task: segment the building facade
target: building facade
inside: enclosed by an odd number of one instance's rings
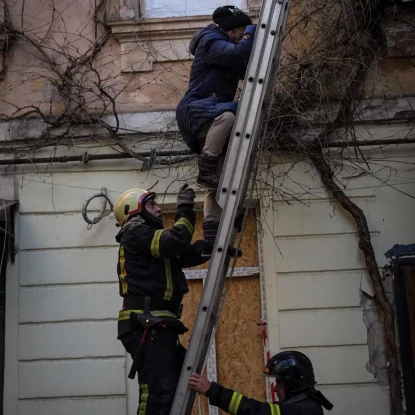
[[[90,228],[81,216],[85,201],[103,190],[113,203],[122,192],[132,187],[151,188],[158,193],[165,212],[173,211],[177,192],[183,181],[194,182],[196,175],[195,159],[184,155],[170,164],[171,158],[159,156],[149,171],[137,157],[119,158],[121,148],[148,156],[153,148],[162,152],[186,150],[177,133],[173,110],[186,89],[191,58],[187,47],[193,32],[209,23],[212,10],[227,2],[114,0],[95,10],[93,2],[62,2],[55,8],[41,1],[4,3],[2,18],[14,27],[13,45],[3,45],[0,140],[2,144],[1,200],[19,202],[13,221],[5,214],[0,225],[16,238],[3,255],[5,284],[5,349],[3,413],[8,415],[97,414],[136,414],[138,390],[136,383],[127,379],[130,360],[116,337],[116,317],[121,306],[116,271],[117,252],[115,219],[109,214]],[[333,415],[391,413],[382,323],[375,306],[374,292],[359,245],[357,224],[325,188],[315,167],[305,157],[270,153],[261,172],[259,189],[250,202],[250,220],[245,236],[244,255],[232,284],[208,367],[208,376],[257,399],[270,399],[270,387],[261,376],[264,359],[263,334],[259,321],[265,321],[271,354],[292,348],[306,353],[313,362],[319,387],[334,404]],[[345,192],[366,215],[379,268],[389,263],[383,254],[395,244],[414,243],[415,180],[414,117],[415,88],[413,60],[413,29],[386,13],[381,25],[386,44],[384,56],[372,62],[352,135],[346,129],[337,134],[362,142],[373,140],[373,145],[360,147],[364,157],[356,157],[353,151],[340,154],[346,160],[337,178]],[[206,268],[187,271],[190,290],[185,301],[185,322],[190,328],[197,309]],[[58,93],[67,72],[49,71],[51,62],[71,72],[73,83],[70,96]],[[93,199],[86,212],[91,219],[99,215],[103,198]],[[56,127],[43,119],[44,114],[54,118],[63,113],[68,121]],[[256,16],[258,2],[233,3]],[[94,62],[86,69],[79,64],[91,52]],[[403,9],[406,21],[415,21],[412,9]],[[197,194],[199,205],[204,201],[200,188]],[[217,414],[202,401],[203,410]],[[117,129],[118,136],[113,138],[108,129]],[[92,123],[98,113],[103,121]]]

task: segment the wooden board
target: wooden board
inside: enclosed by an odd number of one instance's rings
[[[264,355],[262,335],[262,327],[257,325],[261,318],[261,305],[260,282],[259,276],[253,277],[240,277],[232,279],[231,285],[219,324],[217,334],[218,381],[225,386],[236,390],[250,397],[266,401],[266,390],[265,379],[262,374],[264,366]]]
[[[216,338],[218,381],[222,383],[227,387],[234,388],[242,393],[257,399],[266,400],[265,381],[262,372],[264,364],[262,334],[261,327],[257,325],[261,318],[261,304],[260,279],[258,275],[251,277],[238,277],[232,279],[222,316],[220,320]],[[248,214],[247,222],[241,246],[244,256],[237,262],[236,267],[253,266],[259,266],[257,232],[255,211],[251,210]],[[182,321],[190,330],[195,320],[203,288],[202,280],[188,280],[189,293],[185,295],[183,302],[184,306]],[[198,212],[194,240],[202,238],[202,228],[203,214]],[[166,229],[174,224],[174,214],[164,214],[164,222]],[[201,396],[201,403],[203,414],[208,414],[208,399]],[[187,347],[190,337],[191,330],[182,337],[183,344]],[[196,397],[192,415],[199,415],[198,400]],[[197,268],[202,269],[208,269],[209,262]]]
[[[414,370],[415,370],[415,268],[409,266],[404,268],[405,283],[406,291],[407,304],[410,335]]]
[[[266,401],[265,380],[261,373],[264,365],[262,336],[261,327],[257,325],[261,318],[261,308],[260,285],[259,276],[253,277],[240,277],[232,279],[222,316],[220,320],[216,338],[218,381],[227,387],[233,388],[251,397]],[[189,280],[189,292],[184,299],[184,311],[182,320],[187,327],[191,329],[196,316],[198,306],[203,288],[201,280]],[[207,398],[201,397],[203,414],[208,414],[208,403]],[[190,336],[190,332],[182,336],[183,344],[187,347]],[[197,398],[192,414],[199,415]]]
[[[183,303],[184,307],[183,312],[181,319],[185,326],[189,328],[189,332],[185,333],[181,338],[183,344],[187,349],[190,338],[191,329],[195,320],[198,308],[202,293],[203,285],[202,280],[188,280],[189,292],[184,296]]]

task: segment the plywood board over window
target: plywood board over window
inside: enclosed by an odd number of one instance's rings
[[[260,278],[259,273],[254,275],[232,278],[222,315],[219,320],[216,336],[216,352],[218,381],[225,386],[234,389],[256,399],[266,400],[265,381],[262,375],[263,365],[263,345],[261,327],[257,325],[261,318],[261,301]],[[255,210],[249,210],[247,221],[241,244],[243,255],[236,263],[236,267],[259,267],[257,229]],[[183,344],[187,346],[199,304],[203,287],[203,279],[188,280],[189,292],[184,299],[184,309],[182,319],[184,323],[190,330],[183,338]],[[202,227],[203,215],[198,212],[194,240],[202,238]],[[174,222],[174,214],[165,214],[164,219],[165,227],[172,226]],[[202,414],[208,414],[207,399],[202,397]],[[193,414],[199,414],[198,402],[196,398]],[[208,263],[193,269],[208,269]]]
[[[406,404],[408,413],[414,413],[415,409],[415,397],[413,392],[415,384],[415,257],[403,257],[395,260],[394,264],[395,282],[395,301],[396,305],[400,340],[402,367]]]

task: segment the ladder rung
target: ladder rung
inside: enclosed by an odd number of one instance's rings
[[[285,25],[288,12],[289,0],[264,0],[259,20],[247,73],[234,127],[232,131],[230,145],[228,149],[217,198],[223,210],[216,240],[190,342],[178,384],[170,415],[190,415],[194,401],[195,393],[188,388],[189,378],[194,371],[200,373],[207,355],[222,292],[230,260],[226,256],[227,247],[233,244],[236,232],[234,224],[237,213],[242,207],[245,198],[253,163],[254,154],[259,140],[262,115],[262,106],[268,91],[269,81],[275,71],[279,48],[282,38],[281,34]]]

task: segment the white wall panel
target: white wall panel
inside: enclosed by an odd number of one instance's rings
[[[274,240],[277,248],[276,253],[276,271],[282,273],[286,272],[295,273],[314,271],[345,270],[352,270],[365,268],[364,258],[358,246],[358,238],[354,235],[340,235],[336,236],[298,238],[278,238]],[[377,237],[373,235],[373,240]]]
[[[118,312],[122,307],[122,300],[118,293],[118,284],[92,284],[90,285],[62,286],[37,288],[24,288],[20,290],[19,309],[19,323],[48,322],[77,320],[118,319]]]
[[[84,202],[95,194],[100,192],[101,187],[106,187],[110,200],[114,203],[121,194],[128,189],[136,187],[145,189],[150,188],[161,196],[165,194],[176,194],[182,184],[179,180],[189,176],[189,170],[184,165],[178,172],[171,168],[157,169],[143,173],[138,170],[122,171],[102,171],[68,172],[44,174],[26,174],[22,176],[17,176],[17,180],[23,187],[19,189],[20,204],[19,209],[21,213],[56,212],[80,212]],[[96,199],[89,204],[89,209],[100,210],[100,199]],[[196,175],[196,167],[193,163],[190,169]]]
[[[263,173],[262,180],[272,185],[279,190],[284,196],[284,200],[292,200],[305,198],[307,201],[311,198],[317,199],[322,198],[328,198],[329,196],[323,185],[319,176],[310,166],[310,165],[301,161],[292,161],[288,158],[281,158],[280,163],[272,167],[271,171],[267,171]],[[278,193],[274,196],[279,199]]]
[[[126,415],[126,397],[113,397],[109,398],[103,397],[99,398],[80,398],[64,399],[42,400],[21,400],[18,404],[18,415],[103,415]]]
[[[339,203],[324,201],[313,201],[301,203],[297,201],[288,203],[283,202],[274,204],[275,212],[275,217],[274,236],[280,237],[287,236],[338,234],[345,233],[355,233],[357,230],[355,222],[351,215],[344,210]],[[354,199],[354,202],[366,212],[368,212],[369,227],[372,232],[378,230],[376,224],[370,223],[370,210],[374,203],[374,199],[370,200],[366,199]]]
[[[177,172],[169,168],[143,173],[133,169],[141,164],[131,161],[98,163],[85,166],[58,165],[54,174],[26,174],[18,177],[21,219],[20,243],[19,299],[19,336],[17,344],[19,362],[19,415],[43,415],[68,414],[109,415],[126,413],[125,359],[122,345],[116,338],[116,318],[121,307],[116,272],[117,248],[115,237],[118,230],[113,219],[105,218],[89,232],[80,212],[83,202],[103,186],[107,187],[112,202],[127,188],[155,186],[153,190],[166,196],[166,203],[174,203],[181,179],[196,176],[195,163]],[[389,399],[374,382],[373,376],[364,368],[368,359],[367,332],[359,305],[360,283],[367,278],[363,257],[359,249],[353,221],[336,203],[331,204],[317,174],[306,163],[297,163],[286,175],[288,163],[274,168],[281,190],[303,199],[305,203],[277,203],[267,212],[261,212],[267,221],[262,228],[266,231],[271,230],[264,240],[265,279],[268,325],[271,350],[296,348],[310,356],[315,366],[316,377],[335,406],[330,415],[369,414],[385,415],[389,413]],[[395,243],[413,243],[415,201],[389,187],[378,188],[379,181],[368,175],[357,179],[347,178],[347,192],[367,214],[373,242],[380,266],[385,263],[383,253]],[[413,166],[409,166],[407,173],[392,174],[392,182],[402,191],[413,193]],[[214,2],[206,6],[199,2],[187,3],[186,13],[203,13],[215,7]],[[155,13],[172,13],[172,9],[164,8],[164,0],[153,0],[146,6]],[[130,383],[131,399],[136,399],[136,384]],[[378,174],[387,179],[391,172],[385,169]],[[100,201],[93,201],[91,209],[99,209]],[[6,397],[10,409],[16,404]],[[180,11],[183,5],[179,2],[173,5]],[[13,392],[13,385],[5,389]]]
[[[376,150],[366,154],[373,160],[368,162],[373,163],[371,172],[364,173],[368,169],[365,163],[361,164],[361,171],[357,168],[349,169],[345,168],[336,178],[340,179],[347,195],[354,197],[377,196],[381,192],[388,192],[400,198],[399,191],[406,191],[412,187],[413,189],[414,176],[409,166],[415,162],[412,149],[402,147],[400,154],[395,154],[391,151],[381,153]],[[316,169],[303,161],[292,161],[288,158],[280,157],[280,164],[275,165],[272,170],[264,173],[263,179],[270,183],[284,195],[284,200],[292,200],[303,199],[306,203],[311,199],[328,199],[329,195],[321,181],[320,176]],[[358,176],[355,172],[362,173]],[[367,131],[367,125],[363,129]],[[274,195],[278,198],[278,192]],[[384,128],[380,127],[379,132]]]
[[[21,215],[21,242],[20,249],[38,249],[53,248],[76,247],[109,246],[116,246],[115,237],[118,231],[115,225],[115,220],[107,217],[102,219],[100,223],[88,230],[86,222],[83,219],[81,213],[77,214],[43,215]],[[75,257],[73,261],[77,261]]]
[[[360,305],[360,287],[362,282],[362,278],[367,278],[367,271],[335,271],[329,272],[298,274],[291,274],[277,275],[277,282],[278,302],[280,310],[313,309],[317,308],[356,307]]]
[[[353,414],[358,415],[390,415],[390,399],[388,394],[382,391],[380,387],[376,385],[365,385],[357,386],[353,385],[342,387],[329,387],[319,388],[317,384],[317,388],[322,391],[327,398],[333,403],[334,407],[331,411],[323,411],[327,415],[349,415]]]
[[[74,284],[108,282],[116,282],[118,278],[116,269],[118,252],[118,247],[112,248],[100,248],[78,249],[27,251],[20,252],[20,286],[33,285],[62,284]]]
[[[54,397],[85,396],[95,396],[122,395],[126,393],[125,384],[125,358],[114,358],[116,359],[96,360],[64,361],[49,362],[19,363],[19,399]]]
[[[362,345],[367,343],[367,333],[366,328],[363,322],[363,316],[360,308],[353,309],[333,309],[298,311],[288,311],[280,312],[280,343],[282,348],[289,348],[319,346],[352,345]]]
[[[382,266],[388,263],[383,254],[395,244],[412,244],[415,240],[415,222],[412,218],[415,211],[415,177],[412,184],[403,186],[394,187],[384,187],[379,190],[376,203],[374,204],[370,214],[373,221],[380,225],[378,228],[381,232],[380,238],[374,238],[372,242],[379,265]],[[407,192],[405,194],[399,192]]]
[[[307,355],[313,363],[316,379],[320,385],[335,384],[348,384],[376,382],[374,376],[365,369],[366,365],[369,359],[368,349],[366,345],[360,346],[323,347],[295,348],[299,351]]]
[[[69,323],[49,324],[21,325],[19,329],[19,360],[51,359],[103,357],[125,356],[125,351],[121,343],[117,338],[117,322],[115,321]]]

